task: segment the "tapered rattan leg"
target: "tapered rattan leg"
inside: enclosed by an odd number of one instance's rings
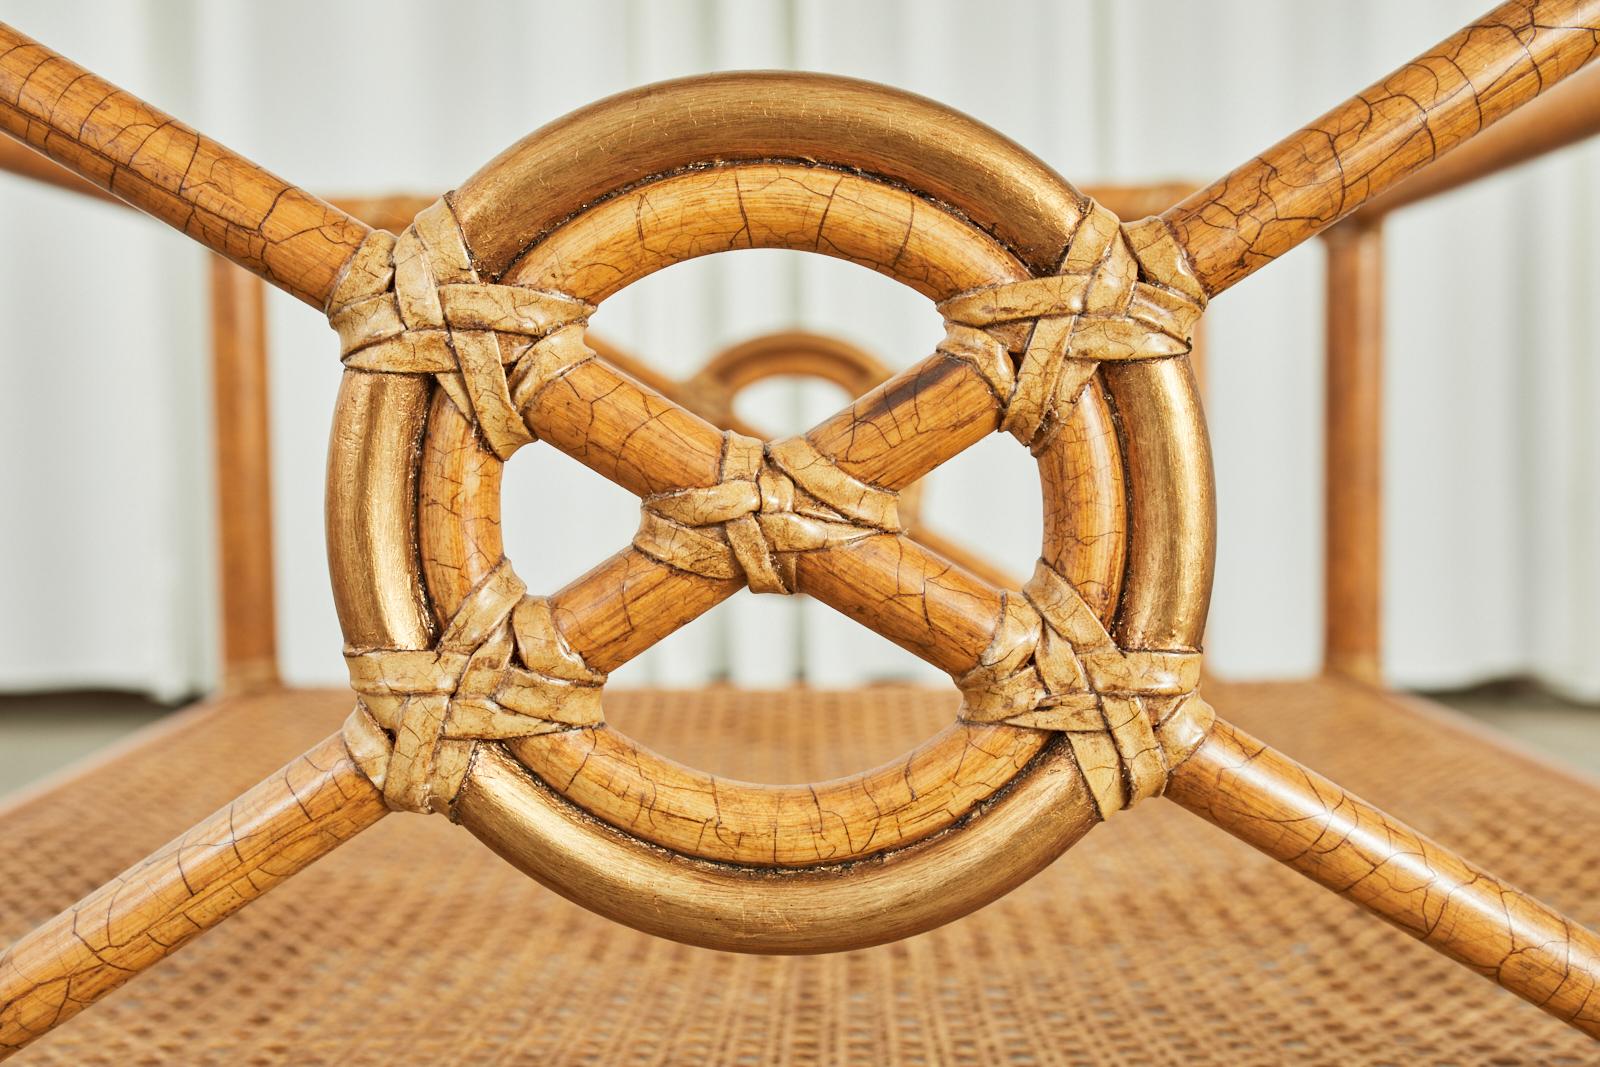
[[[26,1045],[381,818],[388,810],[378,792],[351,760],[340,735],[326,739],[216,813],[25,936],[0,957],[0,1060]]]
[[[1207,739],[1171,776],[1166,795],[1218,826],[1591,1036],[1600,1037],[1600,937],[1531,897],[1502,882],[1390,816],[1220,719]]]

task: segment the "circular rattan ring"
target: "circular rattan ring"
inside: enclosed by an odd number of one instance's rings
[[[651,271],[702,254],[757,245],[817,251],[867,264],[941,302],[963,291],[1055,273],[1087,206],[1084,198],[1035,159],[989,129],[922,99],[867,84],[808,75],[721,75],[652,87],[603,101],[533,134],[500,156],[449,198],[477,270],[485,280],[558,291],[595,304]],[[765,952],[833,951],[900,938],[968,913],[1038,872],[1101,818],[1071,749],[1058,733],[999,723],[960,721],[896,764],[835,782],[793,787],[726,782],[671,764],[602,726],[480,744],[450,814],[522,870],[579,903],[648,932],[710,947]],[[1108,364],[1049,440],[1036,446],[1047,505],[1042,560],[1072,582],[1122,648],[1195,649],[1210,592],[1213,517],[1209,458],[1192,381],[1182,360]],[[335,593],[348,646],[360,649],[427,649],[470,591],[500,563],[499,461],[431,377],[349,370],[341,387],[329,469],[328,527]],[[551,601],[567,642],[596,670],[610,670],[644,648],[624,626],[573,632],[556,595]],[[828,827],[829,811],[876,804],[899,781],[910,796],[902,814],[859,840]],[[576,386],[544,416],[539,435],[580,455],[585,398]],[[714,475],[684,459],[682,469],[627,475],[661,491],[711,483]],[[959,675],[975,666],[892,628],[882,631]],[[707,582],[691,574],[661,581]]]

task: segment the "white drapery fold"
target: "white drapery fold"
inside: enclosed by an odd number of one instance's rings
[[[304,186],[326,192],[443,191],[539,124],[600,96],[652,80],[718,69],[791,66],[880,80],[937,98],[998,127],[1076,182],[1214,177],[1478,15],[1487,0],[1440,0],[1426,4],[1012,0],[1008,3],[679,0],[575,4],[150,2],[97,9],[95,19],[48,0],[13,0],[6,19]],[[1385,661],[1394,684],[1444,686],[1530,673],[1573,695],[1600,700],[1600,508],[1599,177],[1600,147],[1582,146],[1398,216],[1389,223]],[[170,696],[202,688],[214,674],[215,622],[203,255],[169,232],[115,209],[0,178],[0,341],[8,386],[0,392],[0,553],[0,688],[120,686]],[[1210,312],[1208,402],[1219,484],[1219,561],[1207,656],[1213,670],[1230,676],[1291,676],[1315,671],[1321,650],[1321,253],[1313,243],[1217,301]],[[602,308],[595,327],[672,373],[686,376],[723,344],[797,324],[847,337],[898,367],[931,352],[940,324],[923,299],[859,268],[795,254],[753,252],[687,264],[649,279]],[[324,322],[286,297],[271,303],[277,573],[284,673],[293,681],[342,684],[344,673],[321,545],[321,466],[340,364]],[[928,668],[813,602],[743,594],[617,673],[619,681],[849,684],[885,677],[935,678]],[[538,445],[510,465],[504,502],[509,551],[531,587],[553,589],[628,541],[639,514],[633,498]],[[929,520],[1026,574],[1040,530],[1036,474],[1023,451],[997,438],[935,475],[926,498]],[[841,401],[829,387],[783,385],[757,390],[743,411],[777,431],[809,426]],[[581,526],[539,504],[552,485],[585,519]]]

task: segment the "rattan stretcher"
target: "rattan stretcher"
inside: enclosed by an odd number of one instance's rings
[[[1248,165],[1150,220],[1126,226],[991,132],[933,105],[862,84],[801,76],[726,76],[659,87],[604,103],[534,135],[393,238],[259,170],[0,26],[0,127],[330,314],[348,366],[330,468],[330,549],[358,709],[347,692],[290,692],[275,685],[269,629],[247,649],[246,610],[227,612],[229,692],[4,810],[0,937],[26,935],[0,962],[0,1041],[38,1062],[1340,1062],[1586,1062],[1600,1018],[1596,898],[1595,785],[1500,745],[1438,709],[1375,688],[1375,631],[1330,616],[1330,674],[1296,685],[1196,685],[1210,565],[1209,467],[1186,353],[1206,300],[1369,200],[1368,221],[1387,208],[1375,194],[1592,58],[1600,3],[1512,3]],[[738,245],[819,248],[877,266],[936,298],[950,327],[945,346],[804,437],[766,444],[690,416],[718,405],[582,343],[586,310],[624,280],[688,255]],[[611,692],[597,711],[604,671],[742,586],[818,596],[951,671],[959,690]],[[634,545],[550,599],[526,595],[497,551],[498,464],[535,436],[640,493],[644,517]],[[1024,586],[908,529],[899,494],[955,447],[1000,426],[1033,448],[1047,489],[1045,560]],[[1374,485],[1368,522],[1330,522],[1330,613],[1367,611],[1377,594]],[[219,271],[219,354],[259,396],[259,291]],[[1347,377],[1330,388],[1332,446],[1371,458],[1372,381]],[[1532,138],[1506,135],[1433,168],[1439,188],[1513,161]],[[1330,350],[1376,361],[1370,285],[1355,330],[1330,301]],[[289,883],[66,1027],[56,1025],[285,879]],[[695,116],[704,139],[638,140],[650,113]],[[1335,289],[1369,276],[1339,248],[1376,256],[1369,236],[1335,242]],[[266,557],[260,542],[224,550],[225,591]],[[197,193],[172,169],[178,153],[229,179]],[[512,863],[440,820],[384,819],[387,809],[446,812]],[[715,777],[735,763],[746,777],[817,783],[804,793]],[[260,465],[225,510],[266,506]],[[666,243],[631,243],[643,196]],[[915,586],[881,592],[887,551]],[[529,883],[517,866],[586,907],[649,932],[631,931]],[[1469,968],[1569,1022],[1543,1018]],[[1465,968],[1361,913],[1373,911]],[[816,361],[827,343],[787,338]]]

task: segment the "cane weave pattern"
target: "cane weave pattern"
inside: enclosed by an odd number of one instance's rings
[[[817,956],[758,956],[691,948],[621,927],[549,892],[444,820],[384,820],[16,1057],[17,1067],[155,1067],[167,1065],[598,1063],[643,1067],[665,1063],[1047,1065],[1134,1063],[1272,1067],[1286,1063],[1580,1065],[1594,1061],[1593,1042],[1170,803],[1128,811],[1013,893],[958,922],[892,945]],[[1472,855],[1586,923],[1600,922],[1600,837],[1575,813],[1600,809],[1600,789],[1499,746],[1459,719],[1349,683],[1215,684],[1214,700],[1240,725]],[[0,884],[0,940],[16,937],[167,841],[337,727],[349,694],[332,690],[249,697],[187,715],[184,725],[5,812],[0,847],[31,858]],[[763,782],[826,780],[890,758],[949,720],[956,699],[949,691],[885,686],[853,691],[608,691],[608,718],[675,760]],[[584,989],[584,996],[529,996],[533,989]],[[83,820],[82,811],[117,811],[119,819]]]

